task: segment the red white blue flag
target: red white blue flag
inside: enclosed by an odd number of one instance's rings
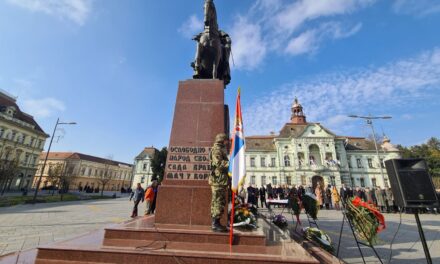
[[[229,174],[232,179],[231,188],[234,193],[238,193],[239,189],[243,185],[245,178],[246,173],[245,154],[245,140],[243,130],[243,124],[241,108],[240,97],[240,89],[239,87],[236,102],[236,108],[235,115],[234,128],[232,136],[232,145],[230,153]]]

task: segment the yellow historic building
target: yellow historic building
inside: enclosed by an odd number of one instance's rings
[[[50,136],[45,133],[32,116],[21,111],[16,102],[16,98],[0,90],[0,160],[1,164],[0,183],[1,191],[18,190],[30,188],[37,168],[38,160],[40,154],[43,150],[46,139]],[[12,169],[8,170],[6,169],[10,164],[14,164]]]
[[[104,191],[118,191],[122,188],[128,189],[132,180],[133,170],[133,165],[108,159],[93,156],[75,152],[50,152],[48,158],[46,166],[42,176],[40,188],[54,186],[60,189],[59,182],[55,177],[51,177],[51,173],[58,165],[61,169],[61,173],[55,176],[61,177],[68,182],[68,189],[73,190],[83,190],[87,187],[102,190],[102,186],[105,184]],[[40,157],[40,161],[34,183],[35,188],[40,175],[46,153],[42,153]]]

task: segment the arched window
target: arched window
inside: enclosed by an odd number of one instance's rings
[[[290,167],[291,166],[290,159],[289,155],[285,155],[284,158],[284,163],[285,167]]]

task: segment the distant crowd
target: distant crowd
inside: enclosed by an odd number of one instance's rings
[[[393,193],[391,188],[363,188],[359,187],[351,188],[343,184],[339,190],[334,186],[328,185],[327,187],[323,187],[318,183],[314,189],[310,186],[305,187],[301,185],[294,186],[282,185],[278,185],[272,186],[270,183],[265,186],[255,187],[254,185],[250,185],[239,194],[244,198],[247,197],[247,203],[253,204],[258,207],[268,207],[268,200],[274,199],[279,200],[288,199],[295,196],[302,200],[302,197],[307,193],[314,194],[316,198],[318,206],[322,209],[332,209],[341,210],[342,201],[355,197],[358,197],[364,201],[374,205],[382,212],[393,213],[400,211],[395,203]]]

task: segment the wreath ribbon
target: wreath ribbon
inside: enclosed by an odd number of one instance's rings
[[[376,230],[377,232],[381,232],[382,231],[386,228],[385,219],[383,215],[373,206],[363,201],[358,197],[356,197],[352,200],[352,204],[356,207],[363,207],[367,209],[372,213],[373,213],[379,223],[379,225]]]

